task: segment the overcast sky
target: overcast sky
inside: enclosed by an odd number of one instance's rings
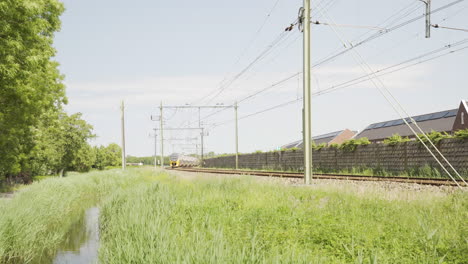
[[[295,21],[302,0],[247,0],[225,1],[220,0],[178,1],[140,0],[64,0],[66,11],[62,17],[62,31],[56,34],[55,45],[61,72],[65,75],[69,103],[66,108],[69,113],[82,112],[85,119],[92,124],[98,137],[91,143],[96,145],[120,142],[119,103],[124,99],[127,105],[126,116],[127,154],[141,156],[154,154],[154,140],[148,136],[157,124],[150,120],[150,115],[159,115],[158,105],[180,105],[191,103],[196,105],[231,104],[302,70],[302,38],[297,28],[287,33],[282,33],[286,27]],[[363,28],[320,25],[312,25],[312,64],[345,48],[339,39],[355,44],[378,31],[367,27],[389,28],[424,13],[424,4],[417,0],[374,1],[370,0],[313,0],[312,20],[327,23],[358,26]],[[423,63],[380,77],[384,84],[412,115],[457,108],[461,99],[468,99],[468,48],[428,62]],[[371,83],[367,81],[313,98],[312,128],[314,136],[343,129],[361,130],[371,123],[399,117]],[[374,70],[385,68],[422,54],[468,38],[468,32],[433,28],[431,39],[424,39],[424,18],[368,42],[355,49]],[[302,127],[301,114],[302,101],[239,120],[239,152],[274,149],[284,144],[300,139]],[[312,88],[315,93],[366,74],[354,58],[359,55],[349,52],[313,69]],[[241,103],[239,107],[239,118],[302,97],[302,82],[299,76]],[[234,111],[229,109],[201,121],[209,134],[205,140],[205,152],[234,153]],[[432,23],[450,27],[468,28],[468,3],[465,1],[432,15]],[[164,111],[165,127],[198,127],[198,112],[194,110],[177,110],[168,109]],[[180,141],[165,143],[165,154],[172,152],[194,152],[194,147]],[[193,131],[166,131],[165,138],[192,138],[198,135]],[[232,83],[231,80],[273,43],[267,54]],[[454,1],[433,0],[433,9]],[[209,115],[213,110],[202,110],[201,117]],[[220,94],[220,87],[227,87]]]

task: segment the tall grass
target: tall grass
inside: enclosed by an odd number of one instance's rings
[[[64,241],[71,228],[81,219],[85,210],[97,204],[101,207],[100,228],[101,234],[100,263],[348,263],[465,263],[468,258],[468,225],[468,194],[463,192],[445,195],[416,192],[411,199],[388,199],[377,191],[355,192],[344,189],[325,188],[318,185],[313,188],[289,187],[277,184],[261,184],[251,178],[180,180],[160,173],[158,177],[149,169],[133,169],[126,172],[118,170],[71,175],[70,177],[46,179],[21,190],[13,199],[0,199],[0,263],[46,263]]]
[[[0,263],[29,263],[33,262],[42,263],[47,259],[54,255],[59,245],[66,239],[66,235],[74,224],[81,219],[85,210],[99,202],[103,198],[114,192],[130,187],[142,182],[151,181],[151,170],[132,170],[125,172],[118,170],[112,170],[103,172],[95,172],[84,174],[74,174],[65,178],[49,178],[33,184],[16,193],[13,199],[1,199],[0,204]]]
[[[103,203],[101,210],[101,238],[100,259],[102,263],[443,263],[465,263],[468,258],[467,227],[468,205],[466,193],[458,193],[440,197],[422,197],[412,200],[383,200],[376,194],[365,196],[347,192],[282,186],[271,184],[259,184],[248,178],[216,180],[181,181],[168,177],[148,185],[141,185],[131,190],[121,190]]]

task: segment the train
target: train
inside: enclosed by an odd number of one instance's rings
[[[199,160],[198,158],[182,154],[176,153],[174,153],[170,155],[170,165],[172,168],[181,167],[191,167],[198,166],[199,164]]]

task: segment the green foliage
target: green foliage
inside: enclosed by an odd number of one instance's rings
[[[411,140],[407,137],[403,137],[398,134],[393,134],[392,136],[388,138],[383,141],[384,144],[393,146],[398,144],[410,141]]]
[[[96,145],[94,148],[94,152],[96,156],[94,165],[93,167],[98,169],[101,170],[105,169],[107,167],[117,166],[121,166],[121,159],[122,151],[120,146],[114,143],[110,143],[107,147],[101,146],[97,147]]]
[[[365,137],[358,139],[351,139],[346,141],[341,144],[339,148],[345,151],[349,151],[351,152],[356,150],[357,146],[363,146],[371,144],[371,142]]]
[[[292,147],[294,148],[282,149],[282,151],[296,151],[300,149],[296,147]]]
[[[418,136],[424,143],[428,144],[429,142],[427,138],[433,143],[435,144],[439,144],[441,140],[449,138],[453,138],[448,133],[444,132],[431,131],[430,133],[426,133],[427,139],[423,134],[418,134]],[[419,140],[418,142],[420,142]]]
[[[315,145],[314,143],[313,147],[312,145],[313,149],[318,150],[320,150],[324,148],[327,148],[328,144],[327,146],[327,143],[321,143],[323,144]]]
[[[45,117],[40,123],[34,134],[34,141],[35,145],[27,161],[24,165],[24,170],[30,171],[33,175],[46,174],[50,171],[54,174],[61,173],[68,170],[86,171],[90,169],[95,159],[90,146],[88,144],[88,140],[94,137],[92,133],[92,126],[83,121],[80,113],[69,116],[63,112],[61,113],[51,113]]]
[[[257,150],[253,153],[263,153],[263,151],[261,150]]]
[[[454,137],[460,139],[468,139],[468,129],[463,129],[465,130],[459,130],[455,132]]]
[[[331,148],[337,148],[337,150],[340,146],[341,145],[337,143],[333,143],[328,146]]]
[[[27,0],[9,0],[0,2],[0,131],[0,177],[20,173],[27,157],[34,146],[34,131],[43,114],[49,111],[58,111],[62,104],[66,102],[64,85],[62,83],[63,78],[58,71],[58,64],[52,60],[56,52],[52,45],[54,33],[60,29],[60,22],[59,17],[64,9],[63,4],[56,0],[43,0],[39,1]]]

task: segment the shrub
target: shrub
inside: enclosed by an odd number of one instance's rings
[[[339,148],[345,151],[349,151],[351,152],[356,150],[357,146],[364,145],[368,145],[372,143],[365,137],[358,139],[351,139],[344,142],[339,146]]]
[[[315,144],[311,147],[316,150],[320,150],[327,147],[327,144],[325,143],[321,143],[323,144],[315,145]]]
[[[456,131],[454,136],[455,138],[464,139],[468,139],[468,129],[466,129],[462,130]]]
[[[393,134],[392,136],[384,140],[384,144],[393,146],[398,144],[410,141],[411,140],[407,137],[403,137],[398,134]]]
[[[435,144],[439,144],[441,140],[453,137],[451,136],[445,132],[441,132],[433,131],[433,129],[430,133],[426,133],[427,138],[422,134],[418,134],[418,137],[425,143],[429,143],[427,139],[428,137],[429,139],[429,140]]]

